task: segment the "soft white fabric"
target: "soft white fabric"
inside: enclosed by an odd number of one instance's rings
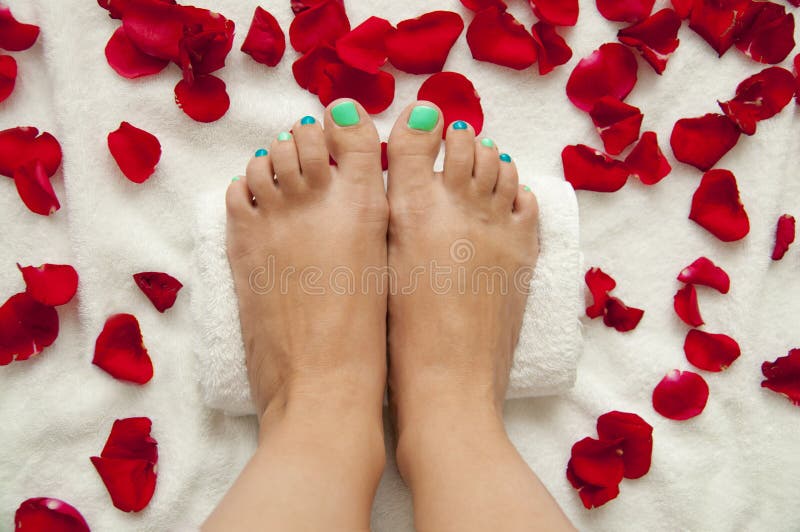
[[[508,393],[509,398],[544,396],[564,392],[574,385],[577,362],[583,345],[578,315],[583,312],[583,297],[581,288],[580,255],[578,248],[578,214],[574,191],[565,181],[551,178],[538,181],[536,192],[541,215],[540,234],[541,251],[531,283],[531,295],[528,300],[512,371]],[[194,264],[198,271],[199,282],[193,291],[191,304],[196,326],[195,350],[199,363],[199,378],[202,396],[208,405],[234,415],[253,414],[254,410],[249,391],[245,362],[245,356],[231,271],[225,251],[225,204],[219,200],[224,193],[224,186],[204,196],[198,201]],[[474,252],[469,242],[456,243],[466,255],[454,255],[458,260]]]
[[[253,419],[227,417],[203,406],[191,346],[195,335],[188,304],[199,281],[192,268],[193,230],[197,198],[239,174],[251,153],[303,114],[320,112],[319,102],[296,86],[290,74],[291,50],[277,69],[267,69],[235,50],[222,73],[232,94],[232,110],[220,121],[206,126],[192,122],[173,104],[172,89],[179,75],[174,66],[155,77],[137,81],[120,79],[104,62],[103,47],[117,24],[89,0],[9,0],[16,15],[44,26],[41,41],[30,51],[15,54],[21,65],[16,94],[0,106],[0,128],[33,124],[57,134],[66,152],[64,170],[54,180],[65,208],[48,220],[24,209],[10,179],[0,178],[0,222],[2,229],[0,293],[4,298],[23,288],[13,262],[75,262],[82,280],[77,302],[59,309],[63,330],[55,344],[36,360],[0,368],[0,529],[10,529],[16,507],[28,496],[59,496],[79,508],[94,530],[184,530],[200,523],[229,486],[256,445]],[[677,162],[671,176],[652,188],[633,182],[615,194],[578,193],[585,266],[600,266],[618,280],[617,296],[647,311],[638,329],[624,335],[584,318],[586,345],[575,388],[564,396],[510,401],[505,418],[512,440],[577,526],[583,530],[716,531],[749,530],[796,530],[799,410],[782,397],[760,387],[759,365],[799,345],[797,319],[800,314],[800,246],[795,245],[779,264],[769,260],[776,218],[785,211],[799,216],[800,196],[797,108],[793,105],[760,126],[755,137],[745,137],[718,165],[735,172],[753,227],[744,241],[725,245],[685,218],[700,172]],[[561,175],[560,150],[568,143],[600,144],[587,116],[570,106],[563,92],[573,64],[601,44],[614,39],[618,26],[599,17],[593,1],[585,0],[577,28],[563,30],[576,55],[568,65],[541,79],[533,69],[517,72],[472,60],[462,34],[446,66],[472,78],[487,110],[485,132],[535,175]],[[704,374],[712,391],[705,413],[692,420],[677,423],[660,417],[649,404],[652,388],[670,368],[689,368],[681,349],[686,330],[671,310],[679,270],[702,254],[714,259],[732,275],[732,290],[725,296],[701,287],[699,300],[709,331],[735,335],[744,354],[724,374]],[[764,68],[732,50],[721,59],[697,35],[683,26],[680,45],[661,78],[640,62],[639,83],[627,101],[643,108],[645,129],[656,131],[669,158],[668,134],[676,119],[715,111],[715,100],[729,97],[740,80]],[[640,480],[622,482],[620,497],[598,510],[585,511],[563,475],[572,443],[594,433],[596,416],[615,409],[639,413],[655,427],[652,471]],[[101,450],[114,418],[150,415],[160,452],[158,489],[149,507],[137,515],[115,510],[88,458]],[[109,314],[122,311],[137,314],[155,366],[155,378],[143,388],[120,383],[90,364],[94,340]],[[152,179],[139,187],[123,179],[108,153],[104,138],[124,120],[155,133],[164,145],[164,158]],[[390,456],[373,512],[374,531],[411,531],[410,499]],[[164,269],[186,284],[174,308],[160,315],[130,281],[132,272]],[[377,12],[395,22],[439,7],[471,16],[456,2],[346,1],[354,24]],[[376,118],[384,139],[399,109],[413,98],[423,78],[400,74],[395,104]],[[239,27],[235,48],[240,46],[256,3],[233,0],[197,1],[234,19]],[[286,29],[292,15],[286,0],[263,1]],[[528,27],[533,21],[525,1],[515,0],[511,9]]]

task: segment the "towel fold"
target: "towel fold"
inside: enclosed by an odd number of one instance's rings
[[[561,179],[543,178],[531,184],[537,196],[540,209],[540,255],[531,283],[531,295],[528,300],[510,379],[508,398],[554,395],[570,389],[575,382],[577,362],[582,349],[582,339],[579,319],[583,301],[580,276],[581,260],[578,245],[578,213],[575,195],[571,187]],[[195,264],[200,282],[192,294],[192,314],[199,334],[195,335],[195,351],[198,361],[201,394],[207,405],[234,415],[253,414],[245,363],[245,357],[233,281],[225,250],[225,219],[224,188],[204,195],[198,203],[195,242]]]

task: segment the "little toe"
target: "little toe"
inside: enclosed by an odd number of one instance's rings
[[[254,211],[254,206],[252,200],[252,193],[249,189],[247,179],[242,176],[236,176],[231,181],[226,192],[226,209],[229,218],[237,219],[251,215]]]
[[[383,188],[382,175],[380,140],[374,124],[369,115],[358,102],[348,99],[340,99],[331,103],[326,110],[324,120],[325,124],[324,133],[328,149],[338,166],[337,176],[342,175],[349,179],[362,182],[367,182]]]
[[[538,221],[539,210],[538,203],[536,196],[530,187],[526,185],[518,185],[517,192],[513,205],[513,209],[514,217],[523,222],[535,225]]]
[[[460,120],[452,123],[446,133],[444,167],[444,181],[447,186],[463,189],[469,184],[472,178],[475,159],[475,137],[473,128],[466,122]]]
[[[275,173],[278,187],[279,189],[288,193],[295,193],[301,191],[303,186],[298,153],[295,141],[293,135],[288,132],[281,132],[271,144],[270,155]]]
[[[505,212],[511,212],[519,187],[518,173],[515,164],[510,156],[505,153],[501,153],[498,158],[499,162],[499,170],[497,183],[495,189],[495,200],[499,208]]]
[[[312,116],[305,116],[293,126],[294,139],[299,159],[300,171],[307,184],[312,187],[318,187],[323,186],[329,182],[331,173],[328,150],[326,144],[325,135],[319,123]]]
[[[475,141],[475,155],[474,182],[475,186],[479,193],[485,194],[492,193],[497,183],[500,162],[498,150],[493,140],[489,138],[483,138]]]
[[[426,185],[431,182],[434,174],[433,167],[441,145],[443,122],[442,113],[435,104],[425,101],[417,101],[407,107],[399,116],[391,132],[388,143],[389,169],[389,186],[391,194],[393,188],[402,189],[416,188],[417,185]]]
[[[255,152],[255,156],[251,158],[247,166],[246,176],[247,176],[246,182],[250,192],[255,199],[257,204],[261,205],[265,205],[274,199],[277,191],[272,163],[272,158],[266,149],[260,149]]]

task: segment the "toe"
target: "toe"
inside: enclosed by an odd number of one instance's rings
[[[475,141],[475,156],[474,181],[476,188],[479,192],[484,194],[491,193],[494,189],[497,183],[500,162],[497,148],[493,140],[487,138],[483,138]]]
[[[294,193],[299,191],[303,188],[299,159],[296,145],[293,135],[288,132],[281,132],[272,143],[270,150],[270,155],[275,173],[277,182],[278,188],[288,193]]]
[[[441,110],[435,104],[425,101],[417,101],[407,107],[400,115],[393,128],[388,141],[389,171],[390,189],[392,185],[412,186],[416,183],[429,183],[433,176],[433,167],[441,145],[443,122]]]
[[[514,216],[521,221],[532,224],[536,224],[538,220],[539,209],[537,199],[531,188],[526,185],[519,185],[517,188],[517,193],[513,204]]]
[[[499,155],[499,168],[497,184],[495,188],[495,201],[499,208],[505,212],[511,212],[519,187],[518,173],[514,162],[508,154],[503,153]]]
[[[250,215],[254,210],[252,199],[252,194],[248,187],[247,179],[241,176],[238,176],[233,178],[226,192],[226,205],[228,216],[234,218],[238,218]]]
[[[458,188],[465,188],[472,179],[475,154],[474,130],[468,123],[458,120],[449,126],[446,133],[444,168],[444,181],[447,186]]]
[[[299,160],[300,172],[310,187],[323,186],[329,182],[331,172],[330,170],[329,155],[326,145],[325,135],[319,123],[312,116],[306,116],[295,124],[293,128],[294,138]]]
[[[336,162],[340,173],[350,179],[373,181],[382,186],[382,175],[380,141],[375,125],[369,115],[358,102],[348,99],[340,99],[331,103],[326,110],[324,119],[325,127],[324,133],[328,150]]]
[[[246,184],[258,204],[265,205],[270,202],[277,192],[271,155],[264,149],[259,149],[253,158],[248,163],[246,174]]]

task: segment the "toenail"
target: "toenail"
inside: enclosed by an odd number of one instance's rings
[[[424,131],[432,131],[439,121],[439,111],[429,106],[419,105],[414,107],[408,119],[408,126],[413,129]]]
[[[512,159],[511,156],[506,153],[503,153],[499,155],[499,159],[504,162],[509,163],[513,160]]]
[[[317,121],[311,116],[306,116],[301,119],[301,125],[308,125],[313,124]]]
[[[336,124],[343,127],[351,126],[359,123],[360,119],[358,111],[354,103],[350,101],[346,101],[331,108],[331,116]]]
[[[279,141],[287,141],[291,139],[292,137],[290,133],[288,132],[281,132],[277,137],[278,142]]]
[[[468,124],[464,121],[458,120],[452,124],[452,128],[456,130],[464,130],[468,129]]]
[[[481,144],[486,147],[492,148],[495,145],[493,140],[488,138],[484,138],[481,140]]]
[[[258,149],[255,153],[255,157],[263,157],[269,154],[267,150],[262,148],[263,149]]]
[[[234,176],[236,177],[233,177],[231,181],[232,183],[240,180],[240,177],[238,176]]]
[[[523,190],[527,192],[531,192],[531,188],[529,186],[525,185],[523,186]]]

